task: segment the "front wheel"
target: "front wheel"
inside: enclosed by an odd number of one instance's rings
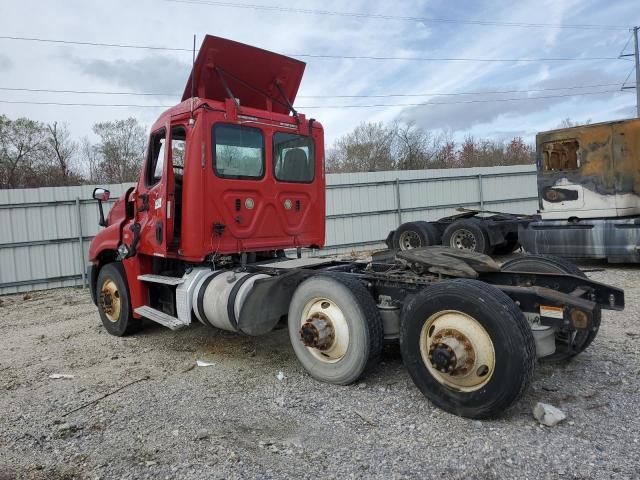
[[[300,284],[293,296],[288,313],[288,326],[291,343],[298,359],[307,372],[320,381],[335,384],[346,385],[355,381],[367,370],[373,367],[377,362],[381,352],[384,338],[382,321],[374,300],[362,283],[345,275],[335,274],[321,274],[309,278]]]
[[[105,265],[100,269],[97,280],[96,288],[99,312],[103,325],[109,333],[115,336],[123,336],[133,333],[138,330],[141,324],[140,320],[134,319],[129,295],[124,268],[120,262],[115,262]]]
[[[469,418],[483,418],[497,416],[516,403],[528,388],[534,372],[536,357],[534,338],[523,314],[508,296],[493,286],[475,280],[457,279],[439,283],[428,288],[410,299],[403,309],[400,337],[400,343],[403,360],[416,386],[436,405],[446,411]]]

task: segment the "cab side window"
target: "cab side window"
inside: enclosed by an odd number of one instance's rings
[[[180,126],[176,126],[171,128],[171,156],[174,175],[178,175],[182,176],[184,168],[185,153],[186,145],[186,131],[184,127]]]
[[[151,135],[147,154],[148,158],[147,162],[146,179],[146,184],[148,188],[158,183],[162,177],[165,155],[166,133],[164,129]]]

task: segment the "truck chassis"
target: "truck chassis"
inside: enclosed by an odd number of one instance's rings
[[[403,360],[416,386],[441,409],[474,419],[495,416],[517,402],[529,385],[537,358],[567,359],[581,352],[593,340],[600,324],[601,309],[623,309],[624,293],[619,289],[590,280],[553,257],[523,257],[529,262],[519,266],[500,265],[486,255],[443,247],[428,247],[405,251],[376,253],[370,261],[340,261],[332,259],[290,259],[282,256],[253,263],[243,262],[243,257],[222,259],[217,265],[178,265],[170,276],[159,263],[158,272],[137,277],[150,286],[150,305],[131,311],[126,280],[109,277],[109,272],[125,272],[121,267],[107,269],[107,275],[97,275],[92,295],[107,329],[118,336],[138,329],[141,315],[175,330],[185,327],[195,318],[206,325],[254,336],[266,334],[281,322],[287,322],[295,353],[306,370],[319,381],[349,385],[375,366],[384,344],[399,341]],[[121,288],[118,310],[129,309],[130,315],[113,320],[114,288]]]
[[[322,248],[325,241],[325,206],[324,129],[319,122],[296,111],[293,106],[306,64],[298,60],[214,36],[205,36],[179,104],[163,112],[151,128],[146,155],[137,184],[116,201],[105,219],[101,202],[109,199],[110,191],[98,187],[92,196],[98,201],[102,229],[92,240],[89,251],[91,290],[106,331],[119,337],[137,331],[145,318],[177,331],[196,320],[211,327],[251,335],[264,335],[281,322],[286,322],[293,350],[307,372],[321,381],[345,385],[353,382],[375,366],[385,342],[399,341],[404,363],[417,387],[437,405],[455,414],[476,418],[499,415],[523,395],[531,380],[537,358],[567,359],[583,351],[595,339],[601,320],[601,309],[621,309],[625,305],[623,291],[589,280],[573,265],[555,258],[536,256],[515,258],[501,265],[484,254],[437,246],[374,254],[372,261],[356,262],[301,258],[302,248]],[[444,238],[457,223],[462,244],[475,230],[477,242],[490,245],[508,240],[503,230],[517,220],[493,216],[494,234],[485,239],[477,219],[457,217],[443,232]],[[287,259],[283,251],[296,249],[298,258]]]

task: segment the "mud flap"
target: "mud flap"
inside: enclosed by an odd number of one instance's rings
[[[291,298],[298,285],[306,278],[313,275],[313,272],[297,270],[273,277],[257,280],[242,307],[238,321],[238,327],[241,332],[251,336],[259,336],[267,333],[275,327],[282,317],[287,315]]]

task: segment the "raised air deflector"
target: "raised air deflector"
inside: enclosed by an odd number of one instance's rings
[[[195,97],[223,101],[229,97],[229,90],[239,101],[240,105],[267,110],[270,102],[274,112],[287,114],[291,111],[287,106],[287,100],[293,105],[305,68],[305,63],[295,59],[272,52],[218,37],[206,35],[198,54],[193,69],[185,87],[182,102],[192,97],[192,75],[193,77],[193,93]],[[282,102],[270,101],[269,97]]]

